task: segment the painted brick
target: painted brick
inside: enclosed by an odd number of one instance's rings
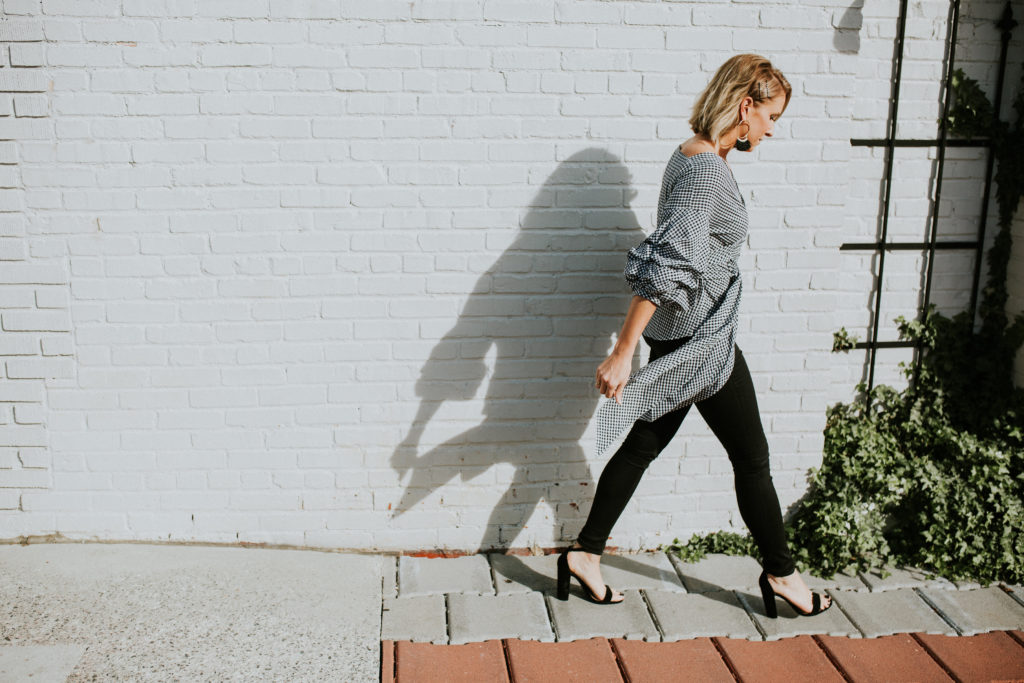
[[[0,259],[2,353],[14,352],[0,400],[14,404],[6,419],[30,422],[34,441],[80,454],[54,464],[51,494],[97,486],[90,468],[144,450],[211,448],[241,468],[241,476],[216,480],[231,495],[284,482],[300,495],[321,493],[327,480],[317,468],[333,445],[363,471],[337,481],[339,501],[356,500],[373,481],[376,511],[408,495],[418,501],[391,523],[338,515],[323,534],[291,528],[290,499],[266,500],[265,516],[242,516],[200,526],[198,540],[261,538],[273,541],[349,539],[362,549],[478,548],[484,531],[518,547],[563,545],[578,529],[600,465],[591,465],[595,396],[588,386],[629,301],[621,275],[624,253],[651,231],[663,166],[672,148],[690,133],[685,120],[697,92],[731,51],[764,50],[788,74],[796,92],[772,142],[750,155],[730,158],[748,205],[752,230],[741,262],[745,287],[741,342],[751,360],[783,499],[798,499],[821,441],[824,405],[848,396],[862,371],[863,354],[829,355],[831,330],[866,326],[868,260],[837,254],[849,234],[868,241],[877,229],[878,150],[850,147],[849,137],[884,135],[896,18],[891,4],[699,3],[333,1],[294,3],[278,0],[200,3],[195,17],[176,3],[46,0],[39,20],[37,3],[7,2],[0,37],[12,61],[0,81],[3,178]],[[613,542],[633,550],[731,523],[731,473],[710,432],[693,420],[683,466],[652,466],[634,514],[624,516]],[[945,14],[911,15],[900,134],[934,134]],[[959,60],[991,93],[999,38],[983,8],[964,6]],[[923,151],[900,157],[893,228],[912,234],[926,215],[930,161]],[[950,150],[942,208],[956,233],[970,233],[974,218],[961,200],[976,195],[977,156]],[[919,262],[887,260],[885,334],[895,333],[889,318],[916,305]],[[935,292],[945,306],[959,307],[971,264],[942,262]],[[86,426],[127,424],[160,410],[151,434],[86,432]],[[111,524],[85,497],[75,528]],[[137,520],[146,530],[182,511],[168,495],[166,515]],[[878,377],[894,376],[896,354],[882,354]],[[159,481],[173,492],[192,480]],[[392,459],[399,450],[413,453],[407,465]]]

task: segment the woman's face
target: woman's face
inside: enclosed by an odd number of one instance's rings
[[[745,109],[745,118],[750,127],[747,136],[753,148],[757,146],[764,137],[772,137],[774,129],[774,122],[781,116],[785,103],[785,92],[780,92],[774,97],[759,104],[755,103],[751,100],[749,105]]]

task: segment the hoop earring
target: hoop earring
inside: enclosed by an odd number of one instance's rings
[[[750,127],[746,121],[741,121],[741,125],[746,125],[747,129],[745,133],[738,138],[734,146],[737,151],[749,151],[752,146],[747,137]]]

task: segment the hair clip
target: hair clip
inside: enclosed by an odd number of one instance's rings
[[[769,94],[769,88],[768,81],[767,80],[763,81],[758,81],[758,91],[761,98],[766,100],[770,99]]]

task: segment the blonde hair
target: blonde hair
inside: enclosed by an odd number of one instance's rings
[[[720,137],[740,122],[737,108],[745,97],[751,97],[756,105],[771,99],[781,92],[785,93],[784,111],[790,100],[792,89],[787,79],[778,69],[774,68],[769,60],[759,55],[751,54],[740,54],[732,57],[719,68],[696,102],[689,123],[695,134],[707,136],[713,142],[717,142]]]

